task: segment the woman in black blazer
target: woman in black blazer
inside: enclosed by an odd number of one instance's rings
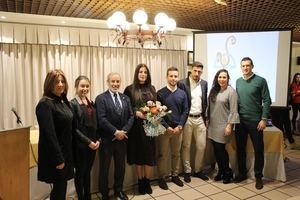
[[[93,103],[89,100],[87,96],[89,92],[90,88],[90,83],[89,79],[85,76],[79,76],[75,81],[76,97],[71,100],[71,106],[73,111],[74,117],[73,123],[74,125],[73,133],[74,135],[74,154],[75,176],[75,184],[78,200],[91,200],[90,187],[90,174],[91,170],[94,160],[96,151],[94,150],[98,149],[100,143],[97,136],[96,131],[97,126],[96,113]]]

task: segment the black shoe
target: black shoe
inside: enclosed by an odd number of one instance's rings
[[[168,186],[164,178],[160,178],[158,181],[158,184],[160,188],[164,190],[168,190]]]
[[[215,165],[217,164],[213,163],[211,165],[211,170],[214,170],[215,169]]]
[[[118,191],[120,192],[115,193],[115,195],[118,199],[123,200],[128,200],[128,198],[126,194],[122,191]]]
[[[188,183],[192,182],[191,181],[191,173],[184,173],[184,181]]]
[[[236,178],[235,176],[234,183],[239,183],[247,179],[247,175],[243,174],[239,174]]]
[[[206,181],[210,179],[202,172],[200,171],[196,173],[195,172],[194,177],[198,177],[199,178]]]
[[[139,194],[145,195],[146,193],[145,188],[145,184],[144,179],[138,179],[138,190]]]
[[[174,183],[178,186],[182,187],[185,185],[183,183],[178,176],[172,176],[172,179],[171,179],[173,183]]]
[[[262,178],[256,178],[256,181],[255,188],[259,190],[263,188],[263,183]]]
[[[294,138],[292,136],[288,138],[288,140],[290,144],[294,144],[295,142]]]
[[[217,175],[214,177],[214,181],[221,181],[222,179],[222,172],[218,171]]]
[[[152,194],[152,192],[153,192],[150,184],[150,180],[145,177],[144,177],[145,191],[147,194]]]
[[[233,178],[233,173],[231,169],[230,169],[226,170],[226,171],[223,175],[223,183],[226,184],[231,183]]]
[[[101,200],[109,200],[109,198],[108,194],[102,194]]]

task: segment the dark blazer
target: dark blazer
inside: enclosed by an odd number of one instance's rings
[[[98,129],[101,139],[107,140],[111,141],[114,137],[114,133],[118,130],[123,130],[127,132],[131,129],[132,126],[134,121],[134,117],[129,97],[121,93],[119,93],[122,105],[122,111],[121,115],[118,114],[115,107],[114,102],[109,91],[107,89],[107,91],[97,96],[95,101],[97,114],[97,120],[99,129]]]
[[[202,91],[202,112],[201,114],[204,120],[206,118],[207,100],[207,92],[208,88],[207,85],[207,81],[201,79],[200,83]],[[191,95],[190,80],[188,76],[187,78],[183,79],[178,82],[178,87],[186,92],[188,100],[188,105],[190,110],[191,106]]]
[[[92,110],[92,115],[91,119],[88,115],[87,106],[83,105],[80,104],[80,100],[78,96],[77,96],[69,102],[73,111],[73,134],[74,138],[73,139],[76,146],[76,147],[83,148],[87,148],[89,149],[88,145],[89,145],[91,141],[96,142],[99,138],[97,134],[96,133],[97,124],[96,113],[93,102],[89,102]]]
[[[65,181],[73,178],[72,143],[72,126],[73,114],[71,110],[66,103],[62,102],[61,98],[52,94],[51,96],[42,98],[36,107],[36,114],[39,126],[38,161],[38,180],[43,181],[49,183],[60,181]],[[65,162],[65,166],[62,170],[56,169],[57,164],[58,165]]]

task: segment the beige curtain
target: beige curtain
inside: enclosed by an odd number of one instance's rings
[[[80,46],[74,46],[39,44],[8,44],[0,43],[0,80],[1,84],[0,91],[0,130],[17,127],[16,119],[10,109],[14,108],[18,111],[24,126],[36,126],[35,107],[42,95],[44,79],[48,70],[55,68],[60,68],[65,72],[69,86],[68,98],[71,99],[74,95],[74,81],[78,75],[87,75],[91,80],[91,88],[90,97],[93,101],[96,96],[107,89],[106,82],[106,77],[109,72],[120,72],[122,79],[122,83],[121,92],[128,85],[132,83],[134,70],[138,63],[144,63],[148,65],[150,69],[154,86],[159,89],[166,85],[166,68],[172,65],[179,68],[181,78],[185,76],[186,70],[186,51],[180,50],[159,50],[128,48],[100,47]]]

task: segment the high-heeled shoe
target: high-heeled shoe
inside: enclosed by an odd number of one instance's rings
[[[144,177],[143,181],[144,179],[145,188],[145,192],[148,194],[152,194],[152,192],[153,192],[150,184],[150,180],[145,177]]]
[[[138,192],[143,195],[146,194],[145,187],[145,183],[144,179],[138,179]]]

